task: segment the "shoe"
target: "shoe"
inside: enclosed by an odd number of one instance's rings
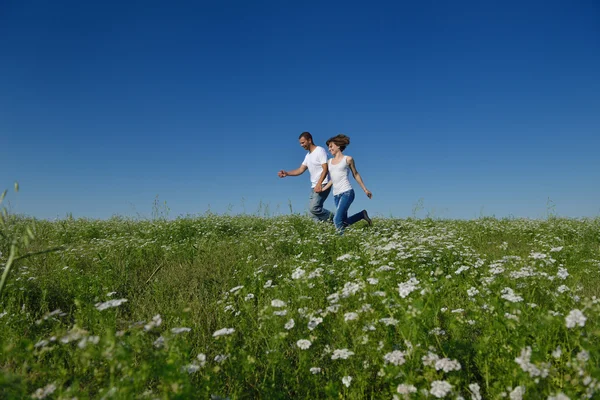
[[[366,210],[363,210],[362,212],[364,220],[366,221],[369,226],[372,226],[372,221],[368,214]]]

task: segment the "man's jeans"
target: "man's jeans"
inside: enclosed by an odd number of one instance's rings
[[[335,217],[334,215],[333,221],[339,233],[343,233],[344,229],[348,226],[353,224],[365,218],[362,211],[353,215],[348,218],[348,210],[353,201],[355,197],[355,193],[353,189],[347,191],[334,196],[334,200],[336,208]]]
[[[309,199],[309,211],[312,218],[316,221],[326,221],[330,220],[332,216],[331,212],[323,208],[323,205],[328,196],[331,191],[331,187],[324,191],[317,193],[312,189]]]

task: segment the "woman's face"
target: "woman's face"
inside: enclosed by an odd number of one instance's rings
[[[328,146],[329,151],[334,157],[339,151],[339,146],[332,142],[330,142]]]

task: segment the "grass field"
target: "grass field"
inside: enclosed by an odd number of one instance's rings
[[[215,398],[313,399],[320,398],[387,399],[398,398],[533,399],[600,398],[600,219],[497,220],[376,219],[371,229],[360,223],[338,236],[331,225],[313,223],[309,218],[297,215],[274,217],[207,215],[195,218],[140,220],[117,218],[108,220],[66,219],[49,222],[4,214],[0,240],[0,264],[11,266],[0,298],[0,398],[117,398]]]

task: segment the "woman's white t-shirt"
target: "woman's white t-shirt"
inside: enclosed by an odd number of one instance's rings
[[[333,186],[333,196],[343,193],[352,189],[352,187],[348,178],[349,172],[349,167],[347,161],[347,156],[344,156],[341,161],[337,164],[333,164],[331,159],[328,160],[328,165],[329,173]]]

